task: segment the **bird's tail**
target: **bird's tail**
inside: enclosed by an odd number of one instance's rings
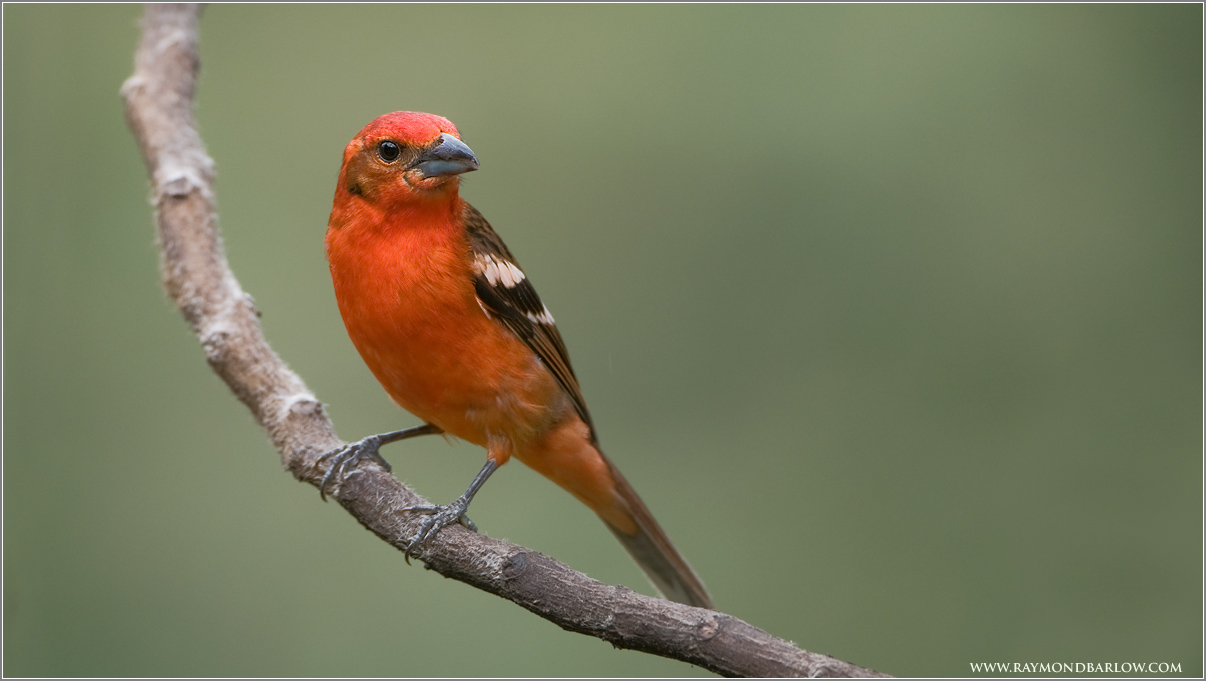
[[[675,548],[643,502],[619,471],[600,450],[583,420],[575,419],[553,431],[538,445],[515,455],[527,465],[555,482],[596,512],[646,574],[662,595],[671,600],[694,606],[712,608],[711,599],[700,579]]]
[[[636,532],[628,532],[609,521],[602,513],[600,517],[642,569],[657,589],[669,600],[704,608],[713,608],[711,599],[699,577],[672,544],[667,536],[638,495],[614,465],[608,460],[608,466],[614,479],[616,492],[635,524]]]

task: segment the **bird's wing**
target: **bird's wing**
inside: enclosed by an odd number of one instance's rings
[[[474,258],[476,297],[488,315],[502,324],[536,353],[571,399],[576,411],[589,428],[592,442],[597,441],[595,430],[563,342],[552,316],[542,302],[534,288],[506,246],[481,213],[466,203],[464,216],[466,228]]]

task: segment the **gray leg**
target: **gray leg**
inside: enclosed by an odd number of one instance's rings
[[[489,458],[486,463],[464,494],[446,506],[421,506],[409,507],[403,510],[426,514],[433,516],[423,524],[415,538],[408,547],[404,555],[407,560],[412,556],[417,557],[418,551],[446,526],[459,522],[475,532],[477,527],[465,516],[469,505],[475,495],[499,465]]]
[[[443,433],[442,429],[432,424],[425,424],[417,427],[370,436],[323,454],[316,461],[316,465],[328,459],[334,460],[320,483],[320,497],[325,501],[325,492],[330,483],[335,480],[342,481],[348,471],[359,465],[360,461],[366,459],[375,461],[387,471],[392,471],[391,466],[379,455],[379,448],[384,445],[418,436]]]

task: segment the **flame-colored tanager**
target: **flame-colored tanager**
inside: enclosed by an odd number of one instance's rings
[[[522,269],[483,216],[459,196],[459,174],[478,169],[478,160],[449,120],[430,114],[397,111],[372,121],[346,146],[325,241],[338,306],[350,337],[373,374],[394,401],[426,422],[423,426],[369,437],[323,456],[333,461],[321,489],[368,457],[389,469],[377,451],[381,445],[419,435],[444,433],[485,447],[488,461],[464,494],[447,506],[411,508],[430,515],[407,551],[408,557],[445,526],[461,521],[474,495],[494,471],[513,456],[562,487],[595,511],[666,597],[695,606],[712,607],[705,588],[623,476],[603,453],[558,328]]]

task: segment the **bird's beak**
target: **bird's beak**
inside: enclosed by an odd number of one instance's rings
[[[442,133],[438,142],[435,146],[424,152],[411,163],[409,168],[416,168],[427,178],[456,175],[478,169],[479,165],[477,158],[468,146],[449,133]]]

